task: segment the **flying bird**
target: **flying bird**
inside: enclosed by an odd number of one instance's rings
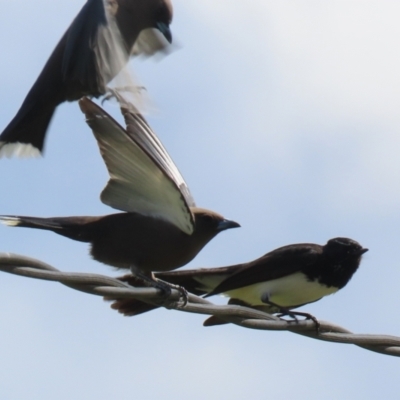
[[[84,96],[98,97],[106,93],[107,85],[125,66],[131,54],[148,54],[165,50],[167,45],[173,41],[169,26],[172,19],[172,5],[170,0],[88,0],[57,45],[15,116],[0,135],[0,156],[38,156],[43,150],[46,132],[57,106],[66,101],[75,101]]]
[[[7,225],[49,230],[74,240],[91,243],[91,254],[95,260],[119,268],[130,269],[134,275],[145,281],[149,285],[164,289],[165,285],[155,282],[152,271],[169,271],[181,267],[192,260],[205,245],[219,233],[230,228],[240,227],[238,223],[226,219],[216,212],[196,207],[189,190],[180,173],[163,146],[142,116],[131,105],[120,106],[127,126],[126,130],[100,107],[87,98],[82,98],[79,104],[96,139],[110,176],[109,180],[101,195],[102,202],[124,212],[103,216],[44,218],[17,216],[1,216],[0,220]]]
[[[323,246],[316,244],[293,244],[276,249],[251,262],[226,267],[186,270],[156,274],[156,277],[170,283],[184,287],[190,292],[207,297],[214,295],[221,294],[230,298],[228,304],[248,306],[270,313],[282,313],[288,315],[302,315],[309,316],[309,314],[288,311],[319,300],[323,297],[336,292],[345,286],[359,267],[362,256],[368,250],[352,239],[338,237],[330,240]],[[126,316],[134,316],[157,308],[157,306],[134,299],[108,299],[116,301],[110,306]],[[204,324],[208,326],[226,323],[222,319],[212,316]],[[118,279],[131,284],[137,284],[135,277],[127,275]]]

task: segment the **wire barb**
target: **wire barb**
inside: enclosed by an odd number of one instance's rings
[[[264,330],[275,330],[287,331],[320,340],[339,343],[352,344],[368,350],[387,355],[400,357],[400,337],[386,335],[356,334],[332,323],[319,320],[319,328],[317,333],[314,321],[310,320],[287,321],[265,312],[247,307],[235,305],[216,305],[201,297],[188,293],[186,305],[179,301],[182,294],[179,290],[172,288],[170,300],[177,300],[172,308],[181,311],[215,316],[226,321],[246,328]],[[116,279],[102,275],[85,273],[65,273],[43,262],[32,258],[10,253],[0,253],[0,271],[32,278],[59,282],[73,289],[99,296],[105,296],[109,299],[133,298],[158,306],[162,300],[163,293],[157,288],[140,288],[131,286]]]

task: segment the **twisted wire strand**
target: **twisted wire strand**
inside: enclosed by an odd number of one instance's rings
[[[355,334],[348,330],[332,323],[324,321],[319,321],[320,325],[318,331],[314,322],[310,320],[288,321],[262,311],[243,306],[229,305],[216,305],[208,300],[190,293],[188,295],[188,301],[185,306],[180,300],[181,294],[177,289],[172,289],[171,295],[168,299],[168,308],[186,312],[216,316],[228,322],[250,329],[288,331],[315,339],[331,342],[350,344],[372,351],[387,355],[400,357],[400,337],[387,335]],[[160,306],[166,306],[165,299],[162,292],[155,288],[140,288],[131,286],[116,279],[99,274],[77,273],[65,273],[43,262],[29,257],[8,253],[0,253],[0,271],[27,277],[58,282],[73,289],[99,296],[105,296],[110,299],[133,298]]]

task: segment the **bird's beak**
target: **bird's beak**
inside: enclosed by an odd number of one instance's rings
[[[220,222],[219,223],[217,229],[220,232],[228,229],[240,227],[240,224],[234,221],[225,219]]]
[[[157,22],[155,27],[161,32],[169,43],[172,43],[172,34],[170,29],[168,25],[162,22]]]
[[[363,248],[359,250],[357,254],[357,255],[361,255],[367,252],[369,249],[365,248]]]

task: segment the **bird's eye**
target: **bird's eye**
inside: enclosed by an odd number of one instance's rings
[[[203,219],[207,224],[211,224],[213,221],[214,220],[212,216],[208,215],[204,215]]]

